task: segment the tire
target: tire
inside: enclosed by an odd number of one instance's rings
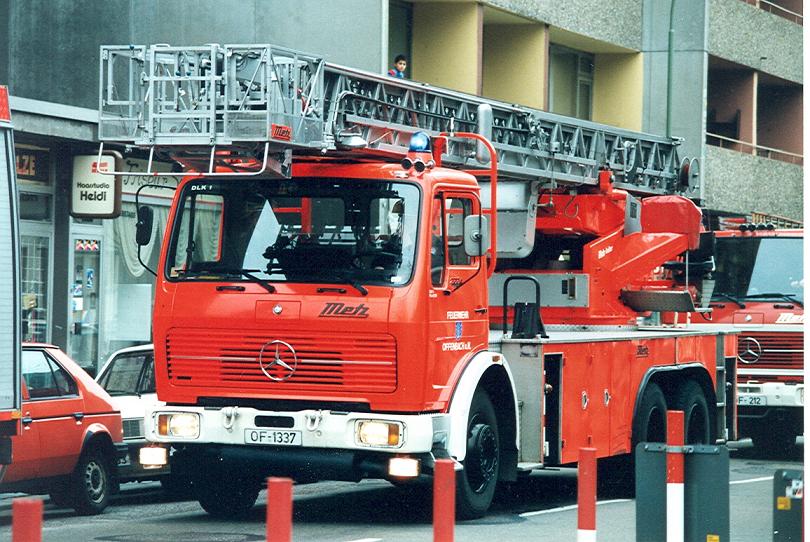
[[[462,520],[478,518],[484,515],[490,507],[495,493],[500,465],[500,445],[497,419],[493,405],[487,393],[479,388],[475,393],[471,404],[467,427],[467,446],[466,457],[462,463],[464,468],[457,473],[456,494],[456,517]]]
[[[600,496],[605,496],[631,498],[635,497],[635,464],[634,457],[636,445],[641,442],[666,442],[666,399],[660,387],[655,382],[648,382],[640,401],[637,406],[632,426],[631,447],[631,452],[628,454],[600,459],[597,464],[597,481]]]
[[[108,506],[112,485],[110,461],[99,448],[91,448],[83,452],[71,477],[69,490],[71,497],[71,505],[79,515],[95,515],[100,513]]]
[[[715,440],[707,400],[701,387],[695,380],[689,380],[681,384],[673,398],[671,409],[684,411],[684,420],[685,444],[713,444]]]
[[[231,475],[220,472],[203,481],[197,489],[197,498],[202,508],[211,516],[223,519],[245,517],[252,508],[257,500],[260,489],[259,484],[256,480],[246,479],[237,475]]]

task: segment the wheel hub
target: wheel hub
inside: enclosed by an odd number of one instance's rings
[[[105,476],[102,467],[94,461],[87,464],[84,477],[87,494],[93,502],[98,502],[103,498],[105,483]]]
[[[471,429],[467,444],[468,452],[464,464],[467,471],[467,477],[471,487],[476,492],[481,492],[496,475],[498,464],[498,446],[494,431],[488,424],[476,424]]]

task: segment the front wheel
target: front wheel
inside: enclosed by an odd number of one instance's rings
[[[71,477],[70,483],[71,505],[79,515],[95,515],[100,513],[108,506],[112,485],[109,461],[99,449],[95,448],[84,451]]]
[[[466,456],[462,463],[464,468],[458,473],[456,488],[456,514],[459,519],[473,519],[483,516],[490,507],[495,493],[500,465],[500,449],[498,425],[493,405],[487,393],[479,388],[474,394],[468,418]]]

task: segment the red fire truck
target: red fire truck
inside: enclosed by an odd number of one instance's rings
[[[694,310],[693,292],[678,284],[662,264],[683,262],[684,253],[699,246],[701,211],[686,197],[697,193],[696,162],[678,159],[678,142],[325,63],[318,57],[267,45],[102,47],[100,156],[105,142],[126,143],[174,160],[188,172],[173,198],[158,267],[153,326],[158,397],[168,404],[147,414],[147,438],[186,457],[202,508],[214,515],[240,514],[253,506],[265,475],[288,475],[300,480],[383,478],[399,483],[431,475],[436,458],[453,458],[458,468],[457,507],[460,518],[480,517],[489,507],[497,484],[539,467],[576,463],[580,446],[595,447],[600,458],[628,457],[638,441],[664,441],[666,409],[685,410],[689,443],[707,443],[726,438],[735,403],[727,388],[737,354],[735,336],[722,331],[644,325],[655,312]],[[139,208],[139,243],[148,243],[152,227],[149,207]],[[154,447],[145,461],[166,461]]]
[[[0,386],[0,482],[12,457],[12,437],[19,434],[21,411],[21,385],[20,366],[21,354],[19,252],[19,236],[15,158],[8,89],[0,85],[0,285],[0,315]]]
[[[702,314],[711,324],[732,325],[739,330],[737,363],[739,431],[741,437],[751,437],[756,448],[767,453],[784,454],[793,449],[797,435],[803,434],[804,387],[803,383],[804,341],[803,327],[803,229],[783,229],[785,225],[800,228],[800,224],[778,224],[778,217],[772,222],[754,215],[758,222],[728,219],[720,221],[726,225],[715,233],[715,269],[711,275],[714,285],[709,306],[711,312]]]

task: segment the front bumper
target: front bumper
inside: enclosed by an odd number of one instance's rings
[[[439,413],[417,414],[381,414],[324,410],[280,411],[268,411],[245,407],[231,407],[217,408],[161,406],[147,411],[145,429],[146,438],[153,443],[169,444],[182,455],[213,458],[236,465],[249,465],[269,473],[294,475],[308,472],[322,479],[326,473],[331,473],[330,479],[356,479],[366,477],[388,477],[385,467],[391,457],[411,457],[419,460],[424,467],[430,469],[434,456],[445,457],[450,424],[448,415]],[[397,422],[402,426],[400,443],[396,446],[372,446],[359,443],[356,432],[357,422],[366,420]],[[199,436],[195,438],[166,437],[158,434],[157,425],[158,415],[167,413],[196,413],[199,417]],[[285,445],[276,440],[259,445],[251,437],[257,430],[267,432],[295,433],[292,445]]]
[[[738,405],[741,409],[750,410],[762,408],[804,408],[804,384],[789,384],[778,382],[768,382],[766,383],[738,383]]]
[[[154,479],[170,473],[170,469],[168,464],[157,468],[146,468],[140,464],[139,459],[140,449],[151,444],[144,439],[128,439],[121,444],[118,451],[117,476],[120,481],[124,482],[129,481]]]

